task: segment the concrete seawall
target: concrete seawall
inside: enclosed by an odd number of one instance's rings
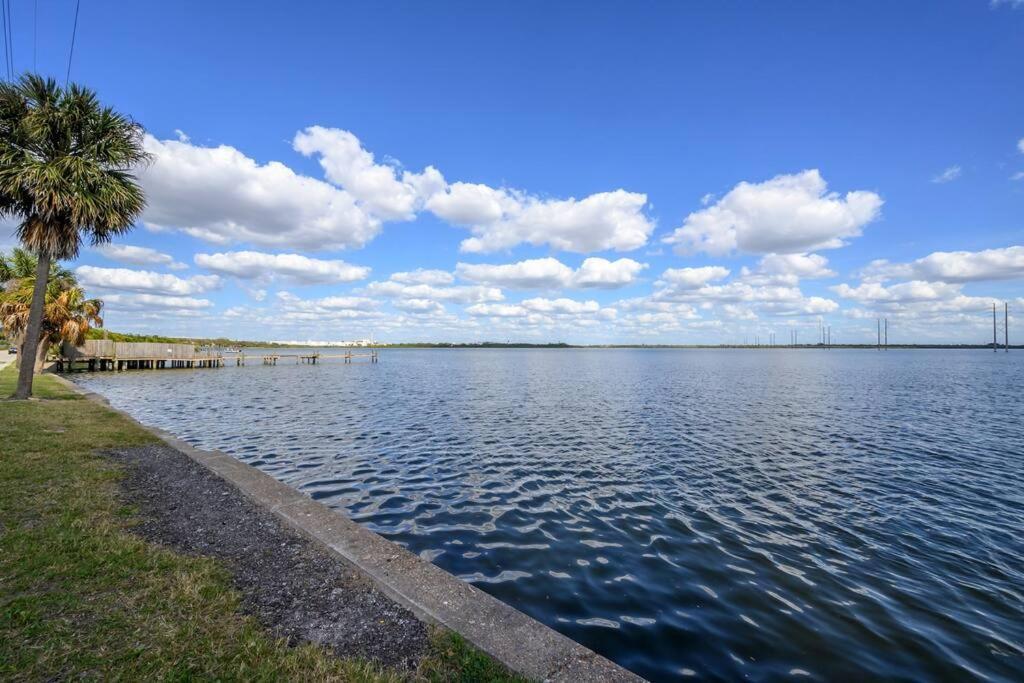
[[[380,591],[424,621],[441,625],[461,635],[479,649],[528,678],[545,681],[643,681],[639,677],[541,623],[354,522],[341,513],[313,500],[269,475],[222,452],[198,450],[163,430],[141,425],[166,444],[200,464],[234,486],[247,497],[308,538],[322,545],[364,573]],[[136,422],[131,416],[111,406],[105,397],[85,390],[64,378],[59,378],[72,390]]]

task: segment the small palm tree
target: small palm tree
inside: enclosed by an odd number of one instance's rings
[[[10,254],[0,252],[0,287],[12,280],[25,278],[34,276],[38,260],[29,252],[20,248],[14,248]]]
[[[22,350],[20,363],[38,368],[42,367],[47,351],[52,344],[64,342],[77,346],[83,344],[91,326],[102,326],[103,322],[101,317],[102,303],[99,299],[87,299],[82,288],[78,286],[73,277],[66,272],[50,279],[46,291],[44,310],[37,350],[34,356]],[[9,289],[0,296],[0,327],[16,337],[24,337],[29,321],[35,282],[30,278],[9,281]]]
[[[0,298],[4,291],[18,286],[17,280],[30,279],[34,280],[38,263],[37,257],[27,250],[15,247],[9,254],[0,251]],[[62,280],[67,281],[73,284],[77,282],[72,272],[55,262],[51,262],[49,277],[49,281]]]
[[[74,84],[62,88],[54,80],[28,74],[15,83],[0,83],[0,216],[12,216],[19,221],[18,236],[23,245],[38,257],[30,311],[26,321],[24,355],[35,359],[41,335],[48,277],[52,260],[76,258],[85,236],[94,244],[104,243],[129,230],[144,208],[144,196],[131,170],[149,158],[142,145],[142,129],[137,123],[100,104],[94,92]],[[28,399],[31,395],[34,363],[22,362],[14,399]]]

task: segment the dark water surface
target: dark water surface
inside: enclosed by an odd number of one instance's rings
[[[164,428],[200,447],[223,450],[352,515],[356,520],[640,674],[657,681],[693,676],[709,679],[778,679],[1024,680],[1024,354],[976,351],[506,350],[385,350],[378,365],[283,365],[79,375],[74,378],[148,424]]]

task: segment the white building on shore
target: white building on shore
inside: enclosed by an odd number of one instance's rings
[[[362,339],[343,341],[322,341],[310,340],[300,341],[296,340],[278,341],[274,341],[270,343],[289,346],[312,347],[367,347],[375,345],[375,341],[371,338],[369,339]]]

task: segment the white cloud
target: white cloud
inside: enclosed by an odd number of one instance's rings
[[[567,298],[552,298],[537,297],[524,300],[516,304],[494,303],[482,303],[469,306],[465,309],[470,316],[506,319],[518,319],[525,325],[555,326],[560,325],[575,325],[590,326],[600,320],[609,321],[616,317],[617,311],[611,308],[602,308],[598,302],[593,300],[579,301]]]
[[[181,141],[157,139],[148,135],[144,138],[144,148],[154,156],[153,162],[137,171],[148,201],[142,220],[151,229],[180,229],[193,236],[214,243],[249,242],[263,246],[314,249],[332,249],[363,246],[380,231],[380,220],[358,204],[352,195],[323,181],[297,174],[279,161],[260,164],[231,146],[203,147]]]
[[[729,275],[729,269],[719,266],[705,266],[703,267],[691,267],[665,270],[661,277],[663,281],[681,289],[692,289],[701,287],[712,281],[723,279]]]
[[[267,321],[272,318],[274,324],[314,323],[320,325],[338,321],[378,318],[384,315],[376,310],[378,302],[370,298],[357,296],[332,296],[314,299],[303,299],[287,291],[279,291],[276,295],[277,307],[271,316],[264,311],[259,319]]]
[[[418,269],[414,271],[402,272],[396,272],[391,275],[389,279],[393,281],[407,284],[446,285],[453,283],[455,278],[453,274],[447,271],[434,269]]]
[[[810,279],[834,276],[836,274],[827,267],[828,259],[817,254],[795,254],[769,254],[763,257],[759,264],[759,271],[768,275],[792,275],[798,278],[805,278]]]
[[[1023,154],[1024,154],[1024,138],[1022,138],[1018,141],[1017,146],[1019,151]],[[1024,0],[1017,0],[1020,2],[1024,3]]]
[[[575,315],[583,313],[597,313],[600,309],[598,302],[593,300],[583,301],[578,301],[566,298],[551,299],[538,297],[522,301],[521,304],[525,309],[541,313]]]
[[[962,170],[958,164],[945,169],[943,172],[935,176],[931,180],[931,182],[937,184],[943,184],[955,180],[961,176]]]
[[[843,245],[847,239],[860,235],[863,227],[878,217],[883,200],[871,191],[850,191],[843,196],[827,190],[827,185],[817,169],[791,175],[781,175],[761,183],[740,183],[713,205],[689,215],[682,226],[663,239],[664,243],[673,244],[681,254],[699,250],[719,255],[737,251],[756,253],[801,253],[816,249],[835,248]]]
[[[427,167],[421,174],[401,173],[393,166],[375,163],[373,154],[363,148],[358,138],[347,130],[312,126],[296,134],[293,143],[295,150],[306,156],[319,155],[319,161],[328,180],[340,186],[362,203],[368,211],[386,220],[411,220],[425,197],[444,189],[444,179],[434,167]]]
[[[883,259],[873,261],[861,273],[864,280],[870,282],[882,282],[892,279],[909,279],[956,283],[1018,279],[1024,278],[1024,245],[984,250],[976,252],[963,251],[947,252],[935,252],[927,256],[909,263],[892,263]]]
[[[284,277],[291,281],[304,284],[346,283],[364,279],[370,274],[370,268],[353,265],[341,260],[327,260],[315,259],[296,254],[273,254],[251,251],[239,251],[212,254],[200,253],[195,255],[194,260],[197,265],[221,274],[246,279],[258,279],[269,280],[276,276]]]
[[[507,213],[512,213],[521,210],[520,198],[510,191],[495,189],[483,184],[456,182],[448,186],[445,191],[433,195],[426,203],[426,208],[442,219],[455,224],[467,226],[478,225],[489,225],[497,222]]]
[[[593,288],[610,289],[622,287],[633,283],[641,271],[645,269],[647,265],[628,258],[622,258],[612,261],[597,257],[591,257],[584,260],[580,267],[573,276],[573,285],[582,288]]]
[[[146,247],[117,244],[101,244],[93,249],[110,260],[133,265],[150,265],[165,266],[175,270],[187,269],[187,265],[176,261],[171,255]]]
[[[459,277],[465,280],[515,289],[605,288],[610,289],[621,287],[634,282],[638,273],[647,266],[628,258],[612,261],[596,257],[586,258],[578,270],[574,270],[551,256],[508,264],[457,264],[456,271]]]
[[[75,269],[75,273],[82,286],[104,289],[168,295],[189,295],[202,293],[221,287],[222,281],[218,275],[199,275],[187,278],[182,278],[169,274],[120,268],[103,268],[85,265]]]
[[[518,317],[527,315],[528,311],[522,306],[515,304],[487,304],[483,303],[469,306],[465,309],[468,314],[476,316],[499,317]]]
[[[330,309],[370,310],[377,306],[378,302],[370,298],[365,297],[343,296],[330,296],[315,300],[317,305]]]
[[[554,258],[545,258],[525,260],[517,263],[498,265],[457,263],[456,270],[458,277],[465,280],[515,289],[555,289],[568,286],[574,274],[573,269]]]
[[[707,266],[699,268],[668,269],[655,285],[656,289],[644,306],[686,304],[711,311],[716,310],[726,318],[751,320],[759,313],[775,316],[798,316],[831,312],[838,309],[838,303],[821,297],[806,297],[797,286],[799,278],[790,272],[772,274],[761,270],[751,274],[745,267],[739,277],[723,284],[709,284],[727,277],[730,271],[720,266]],[[768,268],[778,270],[793,268],[808,270],[812,265],[823,266],[817,259],[768,261]]]
[[[441,303],[427,299],[398,299],[391,304],[395,307],[400,310],[411,313],[436,313],[443,312],[445,309]]]
[[[567,251],[632,250],[645,244],[655,225],[643,213],[647,196],[622,190],[592,194],[582,199],[542,199],[518,190],[496,189],[483,185],[457,182],[449,185],[439,171],[429,165],[421,174],[401,170],[395,164],[379,164],[354,134],[345,130],[313,126],[295,134],[292,147],[303,156],[316,156],[329,182],[301,175],[279,162],[260,164],[230,146],[203,147],[192,144],[187,137],[162,141],[147,135],[144,142],[155,161],[138,172],[149,202],[142,220],[152,230],[175,229],[216,244],[247,242],[262,246],[308,249],[337,249],[363,246],[379,233],[383,221],[412,220],[424,207],[447,221],[468,227],[475,236],[462,242],[462,251],[479,252],[507,249],[520,243],[545,244]]]
[[[548,200],[530,196],[516,190],[494,189],[485,185],[454,183],[444,192],[436,194],[426,202],[426,208],[447,221],[468,227],[475,237],[464,240],[460,246],[462,251],[471,253],[490,252],[510,248],[522,243],[537,245],[547,244],[559,250],[582,253],[606,250],[628,251],[643,246],[654,228],[654,223],[644,215],[643,209],[647,202],[646,195],[619,190],[593,194],[581,199]]]
[[[214,305],[212,301],[200,298],[154,294],[136,293],[138,294],[108,294],[103,297],[104,306],[106,310],[139,311],[150,311],[154,309],[187,313],[204,310],[210,308]]]
[[[830,288],[844,298],[855,300],[861,303],[907,303],[942,300],[951,298],[960,293],[960,286],[940,282],[910,281],[886,287],[880,283],[874,282],[866,282],[854,287],[844,283]]]
[[[505,299],[500,289],[494,287],[478,286],[439,286],[424,284],[407,284],[390,280],[369,283],[363,290],[366,294],[392,299],[418,299],[436,301],[446,301],[454,303],[467,304],[500,301]]]

